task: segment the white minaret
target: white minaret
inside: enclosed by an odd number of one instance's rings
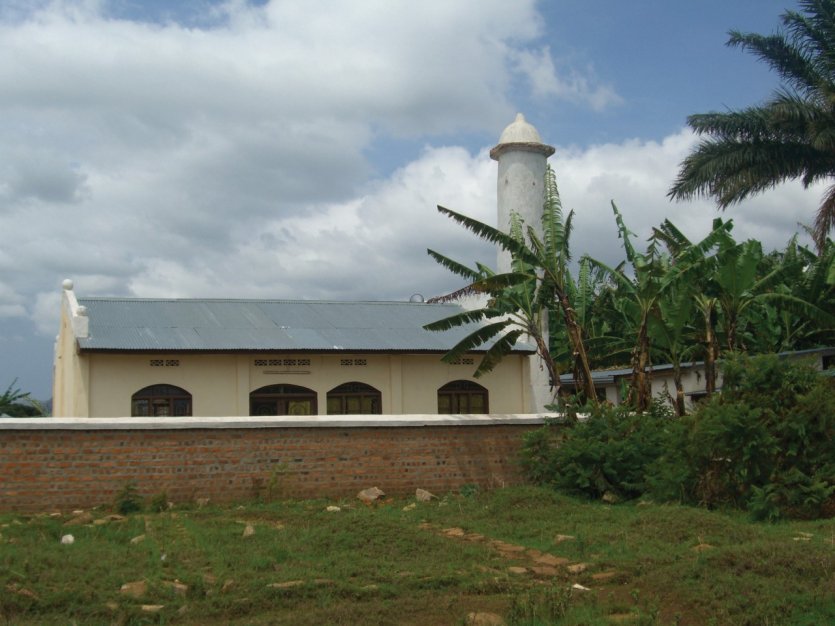
[[[506,127],[499,138],[499,142],[490,152],[490,157],[498,162],[497,197],[497,228],[508,231],[512,212],[518,214],[527,226],[532,226],[542,236],[541,218],[545,199],[545,179],[547,160],[555,151],[554,147],[544,144],[537,130],[519,113],[513,123]],[[528,410],[532,412],[540,412],[554,401],[546,368],[539,355],[532,355],[529,360],[531,388],[527,391],[532,404]],[[510,272],[511,256],[506,251],[499,249],[497,255],[497,273]],[[543,334],[548,341],[547,317]]]
[[[497,197],[498,220],[497,228],[508,231],[511,213],[517,213],[523,219],[526,225],[532,226],[541,234],[541,218],[544,201],[545,177],[547,160],[555,151],[554,147],[544,144],[536,128],[527,122],[520,112],[514,122],[506,127],[499,138],[499,142],[490,152],[490,157],[498,162]],[[497,272],[502,273],[510,271],[510,254],[499,249],[497,260]]]

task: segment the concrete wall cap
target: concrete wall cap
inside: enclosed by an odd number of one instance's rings
[[[152,418],[148,417],[82,418],[0,418],[0,431],[25,430],[29,431],[46,430],[154,430],[296,428],[386,428],[409,427],[514,425],[543,425],[548,418],[558,417],[555,413],[536,414],[445,415],[418,414],[400,415],[354,415],[257,417],[253,416]]]

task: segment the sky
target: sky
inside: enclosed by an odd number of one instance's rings
[[[72,278],[78,296],[197,297],[407,301],[412,294],[437,295],[461,287],[460,282],[425,254],[430,247],[465,263],[495,261],[495,251],[436,211],[438,203],[494,225],[496,220],[496,164],[487,153],[519,111],[557,151],[551,158],[565,210],[575,210],[572,252],[617,264],[623,257],[610,204],[615,200],[639,246],[665,217],[694,239],[707,232],[717,211],[713,201],[670,202],[666,195],[680,163],[697,141],[685,124],[688,114],[738,108],[762,102],[778,85],[776,76],[752,55],[725,45],[729,29],[770,34],[779,27],[779,14],[798,5],[791,0],[420,0],[229,0],[55,0],[0,0],[0,393],[17,377],[16,386],[43,400],[50,397],[53,342],[58,331],[62,280]],[[810,224],[823,190],[789,183],[728,210],[737,239],[758,238],[768,250],[782,247],[801,224]]]

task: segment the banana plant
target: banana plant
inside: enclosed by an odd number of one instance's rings
[[[683,396],[681,386],[679,366],[682,358],[691,358],[701,351],[704,364],[706,393],[710,396],[716,389],[717,369],[716,364],[719,357],[719,345],[717,334],[718,299],[709,292],[710,279],[715,273],[717,258],[714,252],[719,246],[733,244],[731,233],[733,222],[716,218],[713,222],[711,231],[700,241],[694,244],[671,222],[665,219],[658,228],[654,228],[652,238],[664,244],[672,256],[672,267],[665,277],[664,282],[671,290],[670,298],[675,302],[679,298],[688,300],[692,305],[691,314],[695,317],[688,328],[683,308],[691,309],[686,302],[681,301],[680,310],[674,305],[666,310],[662,307],[661,325],[671,327],[662,333],[671,340],[684,342],[689,348],[675,350],[679,358],[668,348],[668,358],[673,365],[676,382],[676,411],[683,411]],[[663,337],[661,343],[666,343]]]
[[[658,302],[663,286],[663,273],[659,260],[656,242],[652,240],[645,253],[638,253],[629,239],[634,235],[626,226],[617,205],[611,201],[620,239],[622,240],[627,262],[632,273],[631,277],[626,274],[623,266],[613,268],[596,259],[590,259],[591,263],[602,271],[616,283],[620,295],[617,306],[629,324],[635,337],[631,357],[632,376],[627,399],[638,411],[647,410],[651,397],[651,363],[649,325],[651,316],[657,315]]]
[[[487,304],[479,309],[463,312],[425,326],[429,330],[444,330],[473,322],[493,320],[464,338],[443,357],[445,361],[453,361],[462,354],[491,340],[495,340],[476,371],[475,376],[479,376],[493,369],[503,356],[509,353],[515,343],[526,336],[533,340],[546,366],[555,394],[559,387],[559,372],[546,337],[549,311],[559,311],[571,348],[576,389],[582,390],[587,402],[597,402],[581,328],[566,287],[570,278],[568,266],[570,260],[569,241],[573,211],[564,219],[553,172],[549,168],[546,177],[546,196],[542,222],[542,237],[531,225],[527,225],[517,216],[512,216],[510,234],[441,206],[438,210],[488,242],[498,245],[511,255],[511,272],[497,274],[480,263],[473,269],[430,249],[427,253],[443,266],[466,279],[469,283],[464,292],[485,294],[488,298]]]

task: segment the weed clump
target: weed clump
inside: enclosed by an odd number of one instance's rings
[[[114,502],[114,506],[117,512],[123,515],[141,511],[143,507],[143,500],[138,491],[136,484],[131,482],[126,484],[116,495]]]

